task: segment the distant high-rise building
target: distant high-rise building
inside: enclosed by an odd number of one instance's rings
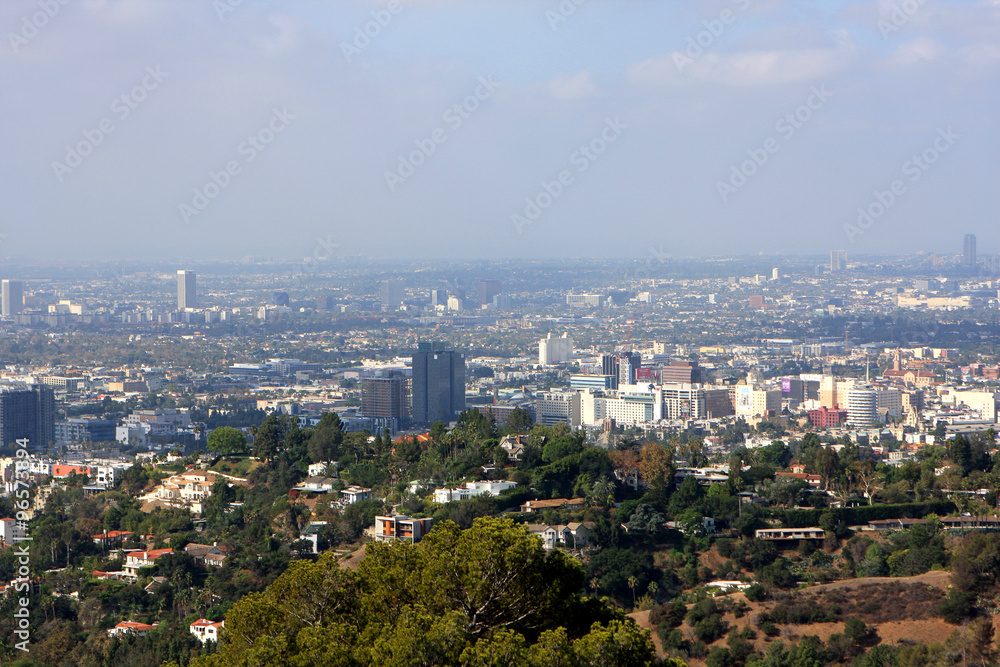
[[[779,268],[775,267],[773,269],[772,267],[771,280],[774,281],[779,280],[780,276]]]
[[[499,280],[492,279],[490,280],[480,280],[478,286],[479,306],[492,305],[494,297],[502,293],[502,282]]]
[[[662,367],[660,373],[661,383],[702,383],[702,370],[698,363],[690,361],[675,360]]]
[[[877,414],[877,396],[875,391],[870,388],[855,388],[847,391],[847,409],[848,415],[847,422],[852,426],[862,428],[871,427],[876,422]]]
[[[622,384],[634,384],[636,381],[636,372],[641,366],[642,355],[637,352],[619,352],[612,354],[602,356],[602,374],[612,376],[615,390]]]
[[[845,271],[847,267],[847,254],[845,250],[835,250],[830,252],[830,272],[838,272]]]
[[[394,279],[381,281],[380,286],[380,298],[382,309],[389,311],[396,311],[402,303],[405,296],[405,287],[402,281]]]
[[[426,424],[440,420],[446,422],[451,420],[466,408],[465,391],[465,353],[443,350],[443,344],[420,343],[412,356],[412,417],[415,423]]]
[[[17,446],[17,440],[26,438],[29,450],[44,449],[54,442],[55,406],[54,390],[50,387],[43,385],[32,385],[26,388],[8,387],[0,388],[0,445],[11,448]]]
[[[510,295],[501,293],[493,297],[492,304],[495,310],[508,311],[514,309],[514,300]]]
[[[369,418],[390,418],[403,419],[408,416],[408,408],[406,380],[400,375],[386,377],[363,378],[361,383],[362,387],[362,416]]]
[[[287,307],[290,303],[290,298],[288,293],[284,291],[278,291],[273,293],[273,301],[276,306],[283,306]]]
[[[7,316],[12,316],[22,312],[24,303],[23,294],[23,283],[18,280],[12,280],[4,279],[2,282],[2,315]]]
[[[620,354],[618,368],[618,374],[619,386],[623,384],[635,384],[637,380],[637,372],[641,365],[641,354],[625,352]]]
[[[431,306],[438,306],[447,307],[448,295],[446,290],[442,289],[433,289],[431,292]]]
[[[562,337],[553,337],[550,332],[546,337],[539,342],[539,364],[544,365],[548,365],[568,362],[572,360],[574,349],[574,344],[573,339],[568,336],[568,333],[564,333]]]
[[[177,270],[177,306],[179,310],[197,307],[196,272],[188,270]]]
[[[602,356],[602,365],[601,374],[610,377],[612,385],[610,388],[617,389],[618,385],[619,359],[616,354],[606,354]]]
[[[968,267],[974,267],[977,263],[976,238],[975,234],[967,234],[964,236],[963,259],[963,264]]]

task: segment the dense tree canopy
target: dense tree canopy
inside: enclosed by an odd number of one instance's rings
[[[331,554],[322,555],[317,562],[297,561],[264,592],[249,595],[234,606],[227,617],[224,646],[219,653],[194,661],[200,667],[231,665],[412,665],[416,664],[493,665],[505,664],[650,665],[654,656],[650,636],[600,602],[579,595],[585,577],[578,563],[559,552],[546,552],[538,539],[510,520],[479,519],[466,531],[447,521],[434,529],[419,545],[371,543],[357,572],[340,568]]]

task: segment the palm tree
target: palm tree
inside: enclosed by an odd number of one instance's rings
[[[655,603],[656,597],[658,590],[658,585],[655,581],[651,581],[648,585],[647,590],[649,594]]]
[[[628,577],[627,581],[628,585],[632,592],[633,598],[633,609],[636,603],[635,598],[635,589],[639,583],[637,579],[634,575],[629,577]]]

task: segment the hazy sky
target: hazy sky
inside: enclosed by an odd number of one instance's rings
[[[755,0],[320,0],[1,0],[0,5],[0,146],[0,257],[133,259],[172,257],[409,257],[571,257],[824,252],[839,247],[855,253],[928,250],[959,254],[964,233],[977,233],[980,254],[1000,252],[1000,76],[1000,0],[957,2],[905,0],[867,2]],[[859,206],[873,214],[858,224]]]

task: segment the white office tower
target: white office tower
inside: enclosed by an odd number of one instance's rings
[[[10,317],[22,312],[24,304],[23,295],[23,283],[18,280],[12,280],[4,279],[2,282],[2,315]]]
[[[583,393],[574,391],[552,391],[537,393],[535,407],[537,423],[548,426],[561,422],[567,423],[574,430],[582,426],[581,414]]]
[[[546,337],[539,342],[539,365],[549,365],[568,362],[572,360],[574,352],[574,340],[568,337],[568,333],[564,333],[561,337],[553,338],[551,332]]]
[[[865,387],[852,389],[847,392],[848,425],[857,428],[866,428],[874,425],[877,417],[877,393],[872,389]]]
[[[196,275],[194,271],[184,270],[177,270],[177,306],[179,310],[184,310],[188,308],[195,308],[197,304]]]

